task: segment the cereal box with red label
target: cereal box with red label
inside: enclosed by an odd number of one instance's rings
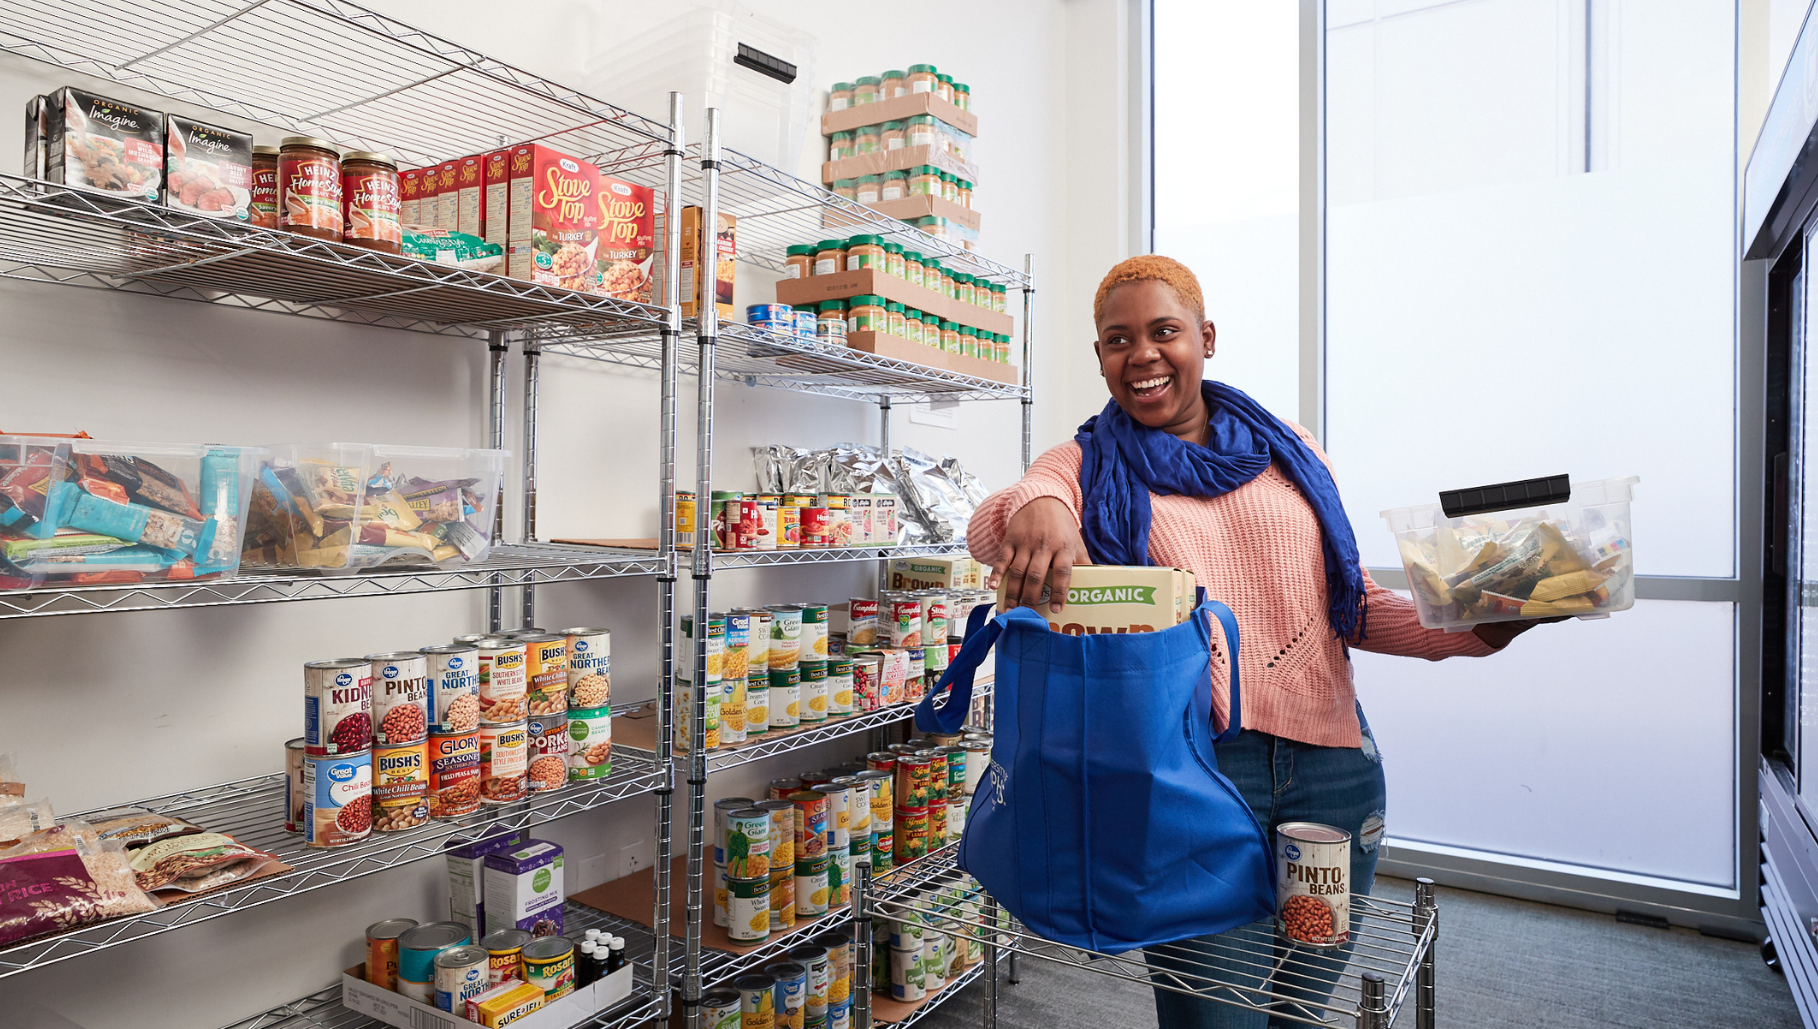
[[[599,238],[596,261],[600,276],[599,292],[619,299],[648,303],[652,300],[653,267],[655,250],[654,190],[600,174],[595,200],[600,216]]]
[[[537,144],[512,148],[508,159],[509,189],[508,267],[510,276],[582,292],[596,292],[599,284],[598,252],[600,240],[601,213],[596,198],[601,180],[597,168],[588,162]]]

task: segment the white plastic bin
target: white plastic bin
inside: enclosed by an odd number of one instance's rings
[[[1637,476],[1570,484],[1570,499],[1533,506],[1522,506],[1447,517],[1440,504],[1391,509],[1381,513],[1395,537],[1421,622],[1425,627],[1458,631],[1486,623],[1558,616],[1597,618],[1630,608],[1634,601],[1630,499]]]

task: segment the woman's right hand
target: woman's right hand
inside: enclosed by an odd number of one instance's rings
[[[1004,583],[1006,608],[1035,605],[1040,601],[1044,582],[1048,585],[1051,597],[1050,610],[1057,612],[1063,609],[1073,566],[1092,563],[1077,523],[1069,507],[1055,497],[1039,497],[1024,505],[1006,523],[1002,556],[986,585],[994,589]]]

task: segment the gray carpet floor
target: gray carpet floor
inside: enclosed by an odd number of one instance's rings
[[[1784,980],[1765,966],[1755,945],[1706,937],[1687,929],[1663,930],[1617,922],[1614,917],[1454,890],[1440,889],[1441,933],[1437,975],[1439,1029],[1802,1029],[1799,1017]],[[1152,1029],[1157,1025],[1149,989],[1070,967],[1024,958],[1019,963],[1020,984],[1001,984],[997,1024],[1004,1029]],[[981,1023],[982,984],[974,984],[917,1023],[934,1029],[976,1029]],[[1378,879],[1377,893],[1407,899],[1412,885],[1402,880]],[[1413,1013],[1405,1010],[1395,1024],[1412,1029]]]

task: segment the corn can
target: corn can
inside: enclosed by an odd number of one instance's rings
[[[771,932],[769,906],[771,883],[767,873],[756,879],[727,878],[727,936],[732,943],[746,944],[763,942]]]
[[[729,879],[753,879],[768,876],[770,857],[770,813],[753,805],[727,812],[725,816],[725,862]]]
[[[801,607],[792,605],[774,605],[767,608],[772,618],[768,659],[768,668],[773,671],[795,669],[802,657],[801,648],[803,628],[803,611]]]
[[[744,712],[745,726],[747,738],[765,734],[770,730],[768,672],[760,672],[756,679],[747,680],[745,695]]]
[[[798,858],[795,871],[796,912],[799,918],[811,918],[826,914],[829,909],[829,879],[830,857],[825,852],[811,858]]]
[[[750,673],[749,653],[752,618],[749,613],[735,610],[724,615],[726,627],[725,641],[723,648],[722,673],[725,678],[747,678]]]
[[[773,729],[792,729],[800,724],[800,688],[799,667],[785,670],[772,670],[769,674],[769,693],[768,724]]]
[[[854,713],[853,662],[850,658],[830,658],[827,664],[827,699],[829,716],[842,716]]]
[[[748,692],[745,679],[727,677],[719,683],[720,703],[720,745],[742,744],[747,739],[746,706]]]
[[[739,1029],[776,1029],[775,1018],[775,978],[767,974],[756,973],[739,977],[733,981],[732,988],[738,992],[740,1006]]]
[[[799,660],[804,661],[824,661],[828,658],[829,608],[824,604],[800,604],[801,616],[801,631],[799,639]]]
[[[828,691],[827,663],[823,661],[804,661],[798,666],[800,723],[805,724],[817,724],[827,721],[829,704]]]
[[[826,946],[811,942],[790,948],[784,953],[789,960],[803,965],[806,970],[805,1016],[809,1023],[825,1018],[832,986],[832,968]]]
[[[774,619],[769,611],[761,609],[737,609],[735,613],[746,615],[749,619],[749,629],[747,637],[747,654],[748,678],[761,677],[769,668],[770,639]]]
[[[770,822],[768,833],[769,845],[768,861],[772,869],[779,867],[792,868],[795,857],[795,821],[794,806],[791,801],[774,799],[757,802],[751,806],[766,813]]]

